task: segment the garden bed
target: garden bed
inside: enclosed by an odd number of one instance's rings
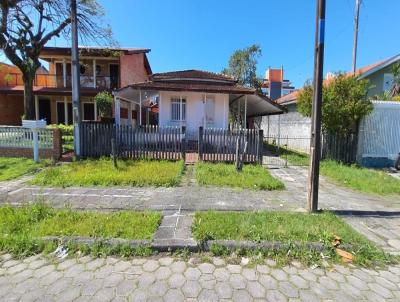
[[[260,190],[275,190],[284,189],[284,184],[279,180],[273,177],[266,169],[259,165],[244,165],[242,172],[237,172],[234,165],[221,163],[216,164],[208,163],[198,163],[196,166],[196,176],[197,182],[201,185],[226,186],[238,188]]]
[[[117,164],[118,168],[114,168],[111,159],[104,158],[97,160],[87,160],[51,167],[41,172],[32,180],[32,184],[47,186],[63,187],[76,186],[175,186],[179,184],[184,167],[183,161],[174,162],[166,161],[144,160],[118,160]]]

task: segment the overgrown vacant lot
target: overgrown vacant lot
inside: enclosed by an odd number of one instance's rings
[[[37,164],[31,159],[25,158],[12,158],[0,157],[0,181],[4,181],[14,179],[26,174],[32,173],[37,171],[37,170],[45,165],[46,161],[42,161],[41,163]]]
[[[282,242],[280,243],[289,244],[295,242],[303,243],[312,242],[321,242],[325,244],[327,248],[326,255],[332,258],[336,257],[332,244],[335,236],[339,236],[344,244],[350,244],[354,247],[350,250],[355,257],[356,262],[363,264],[369,264],[375,262],[385,262],[389,261],[390,257],[361,235],[354,230],[341,219],[331,213],[327,212],[316,214],[293,213],[281,212],[220,212],[211,211],[207,212],[196,212],[195,219],[192,229],[194,238],[200,241],[208,240],[212,239],[217,240],[240,240]],[[288,252],[295,256],[311,260],[312,257],[320,257],[318,252],[312,256],[308,249],[298,250],[292,248],[284,253]]]
[[[138,161],[128,160],[118,160],[117,169],[113,167],[111,160],[105,158],[97,160],[86,160],[49,168],[36,175],[32,183],[37,185],[66,187],[69,186],[109,186],[118,185],[141,186],[174,186],[179,183],[184,166],[182,161],[175,162],[163,161],[137,160]]]
[[[260,190],[271,190],[284,189],[284,184],[279,180],[271,176],[271,175],[264,167],[257,165],[244,165],[242,172],[237,172],[233,164],[225,164],[221,163],[217,164],[205,163],[199,163],[196,167],[196,177],[199,184],[204,185],[224,186]]]
[[[345,186],[362,192],[383,195],[396,194],[400,194],[400,181],[394,178],[382,171],[364,168],[353,165],[345,165],[332,160],[321,160],[321,167],[320,171],[322,175],[327,177],[340,184]],[[285,159],[286,158],[291,165],[309,166],[309,155],[290,150],[286,150],[282,148],[280,151],[280,156]],[[274,148],[270,144],[268,148]]]
[[[381,195],[396,194],[400,194],[400,181],[381,171],[357,167],[358,166],[349,166],[341,164],[331,160],[324,160],[321,164],[321,174],[330,178],[342,185],[367,193],[379,194]]]
[[[143,212],[125,211],[108,213],[90,212],[78,212],[67,209],[63,210],[56,210],[42,204],[35,204],[19,208],[15,208],[8,206],[0,207],[0,250],[10,252],[17,254],[29,254],[43,251],[45,244],[39,239],[45,236],[55,236],[59,237],[70,236],[79,236],[103,239],[108,238],[139,239],[151,239],[157,228],[161,219],[161,214],[154,212]]]

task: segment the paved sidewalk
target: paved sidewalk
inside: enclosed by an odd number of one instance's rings
[[[160,238],[167,234],[171,235],[169,239],[183,239],[183,234],[190,243],[191,237],[188,231],[192,212],[214,209],[224,211],[231,210],[235,211],[250,210],[272,210],[305,211],[307,191],[306,187],[308,170],[302,167],[290,167],[286,168],[271,169],[270,172],[285,183],[287,190],[279,191],[258,191],[211,187],[199,187],[195,181],[192,169],[179,187],[171,188],[132,188],[128,187],[114,188],[45,188],[26,185],[19,181],[0,184],[0,203],[9,203],[17,205],[32,201],[45,201],[56,207],[63,208],[67,205],[74,209],[91,210],[118,210],[125,209],[162,211],[166,216],[178,213],[175,217],[165,217],[162,223],[163,228],[158,234]],[[336,185],[321,176],[320,193],[320,208],[335,211],[342,216],[355,228],[388,252],[400,255],[400,200],[397,196],[385,197],[364,194]]]
[[[395,266],[380,270],[353,268],[337,266],[327,270],[306,268],[296,265],[277,268],[271,260],[262,265],[252,266],[226,264],[222,258],[213,258],[211,263],[200,263],[194,259],[187,261],[166,257],[153,258],[149,259],[137,258],[126,260],[111,257],[94,259],[87,257],[66,260],[59,263],[55,260],[47,260],[39,255],[22,260],[11,259],[9,255],[2,255],[0,259],[0,301],[170,301],[174,302],[185,301],[236,301],[240,302],[253,301],[307,301],[400,301],[400,266]]]
[[[175,212],[164,212],[164,214],[160,225],[157,231],[154,236],[153,244],[157,246],[168,246],[173,249],[178,248],[182,249],[187,248],[197,249],[197,242],[193,239],[191,229],[193,218],[193,214],[183,213],[179,210]]]

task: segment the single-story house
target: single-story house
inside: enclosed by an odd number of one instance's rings
[[[257,93],[255,89],[239,85],[236,80],[229,76],[200,70],[184,70],[161,73],[156,73],[150,76],[149,80],[141,82],[136,82],[114,91],[115,106],[114,108],[116,123],[135,126],[144,124],[142,115],[124,114],[128,112],[142,111],[143,104],[150,100],[152,104],[157,104],[157,108],[146,106],[148,112],[158,111],[158,126],[174,126],[181,127],[185,132],[189,140],[197,140],[199,127],[228,129],[230,107],[234,104],[241,107],[244,118],[244,125],[250,125],[252,118],[283,113],[283,109],[267,97]]]

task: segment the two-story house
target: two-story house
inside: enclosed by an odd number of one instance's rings
[[[82,120],[97,120],[98,112],[93,97],[100,91],[117,89],[133,83],[146,81],[152,72],[146,55],[151,49],[127,48],[114,48],[80,47],[80,71]],[[37,72],[34,83],[35,109],[37,119],[46,119],[48,124],[60,123],[67,124],[72,124],[71,77],[71,49],[67,47],[45,47],[41,53],[40,59],[47,63],[49,69],[41,68]],[[0,125],[20,125],[23,112],[23,83],[20,71],[14,66],[4,64],[0,69]]]

